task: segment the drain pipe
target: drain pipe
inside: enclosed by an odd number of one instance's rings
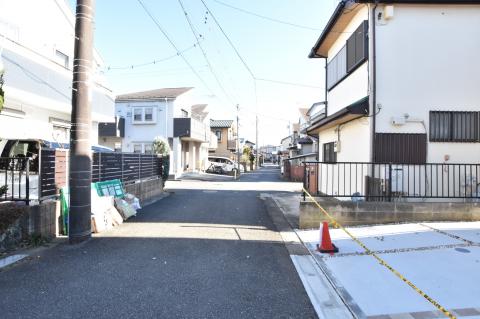
[[[371,157],[373,162],[375,162],[376,158],[375,154],[376,150],[376,140],[375,136],[376,132],[376,11],[378,4],[378,0],[377,0],[374,7],[372,9],[371,18],[372,16],[372,21],[371,25],[372,29],[372,56],[371,60],[372,64],[372,90],[371,94],[372,98],[372,140],[372,148],[371,146],[372,153]]]

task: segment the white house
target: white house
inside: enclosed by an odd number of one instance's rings
[[[68,142],[70,125],[74,34],[74,14],[65,0],[18,0],[12,1],[0,0],[0,58],[5,68],[4,80],[5,104],[0,114],[0,139],[42,139],[54,142]],[[92,131],[97,132],[98,122],[112,121],[114,114],[114,100],[113,95],[100,71],[103,63],[98,53],[94,52],[95,65],[92,94]],[[91,137],[93,145],[98,143],[98,135],[94,132]]]
[[[454,192],[456,196],[474,196],[478,190],[464,190],[469,182],[472,188],[478,188],[479,173],[470,172],[471,166],[462,166],[462,172],[451,172],[452,166],[433,166],[425,163],[480,163],[480,91],[478,87],[480,80],[480,1],[417,1],[393,0],[385,1],[352,0],[340,2],[311,51],[309,57],[325,59],[326,79],[325,100],[316,105],[315,117],[307,129],[307,134],[319,134],[319,159],[324,162],[370,162],[399,164],[393,168],[393,174],[370,171],[370,178],[380,178],[375,188],[390,189],[390,196],[396,191],[403,196],[426,197],[445,197],[445,192],[434,189],[440,186],[451,186],[440,181],[441,177],[467,180]],[[410,185],[412,179],[403,174],[413,172],[411,167],[401,168],[400,164],[424,164],[418,172],[423,178],[418,184]],[[341,182],[326,191],[320,179],[319,191],[335,195],[342,195]],[[417,186],[417,190],[407,190],[407,186]],[[347,166],[345,175],[351,174]]]
[[[153,142],[156,137],[160,137],[168,141],[171,150],[170,159],[170,175],[177,178],[185,171],[200,171],[206,169],[208,158],[208,149],[211,135],[208,125],[209,119],[206,110],[207,104],[200,104],[192,105],[189,93],[193,88],[186,87],[182,88],[166,88],[147,91],[130,93],[117,96],[115,105],[117,122],[112,124],[102,123],[100,131],[100,144],[125,152],[144,153],[152,153]],[[118,126],[119,130],[109,129],[109,125]]]

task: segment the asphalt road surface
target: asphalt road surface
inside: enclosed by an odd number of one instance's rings
[[[217,183],[196,181],[197,189],[177,189],[169,196],[143,209],[138,215],[122,225],[87,242],[76,246],[61,244],[41,252],[36,256],[0,272],[0,318],[291,318],[316,318],[315,313],[287,252],[266,211],[257,190],[228,190],[230,185],[254,185],[263,182],[278,183],[278,190],[282,189],[278,169],[265,168],[254,173],[244,174],[239,181],[219,182],[217,190],[202,190],[198,183]]]

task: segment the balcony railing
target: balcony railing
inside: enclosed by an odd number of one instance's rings
[[[432,199],[449,199],[480,200],[480,164],[449,164],[441,163],[407,164],[378,163],[364,162],[338,162],[334,163],[318,162],[303,162],[303,179],[304,187],[315,195],[322,197],[349,198],[353,200],[392,201],[397,201],[403,198]]]
[[[207,130],[207,126],[203,123],[193,118],[174,118],[174,137],[178,137],[186,139],[201,142],[208,142],[210,139],[210,130]]]
[[[98,135],[101,137],[118,137],[123,138],[125,135],[125,119],[122,117],[116,117],[114,122],[103,122],[99,123],[98,130]]]

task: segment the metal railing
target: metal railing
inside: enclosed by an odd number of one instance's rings
[[[320,162],[304,162],[304,175],[303,182],[306,189],[318,196],[325,197],[350,198],[354,200],[387,201],[393,201],[405,198],[457,199],[480,199],[480,164],[456,164],[436,163],[414,164],[375,163],[367,162],[338,162],[334,163]]]
[[[30,186],[30,159],[25,157],[11,158],[4,158],[0,158],[0,187],[4,193],[0,198],[0,201],[23,201],[29,204],[30,200],[29,192]]]

